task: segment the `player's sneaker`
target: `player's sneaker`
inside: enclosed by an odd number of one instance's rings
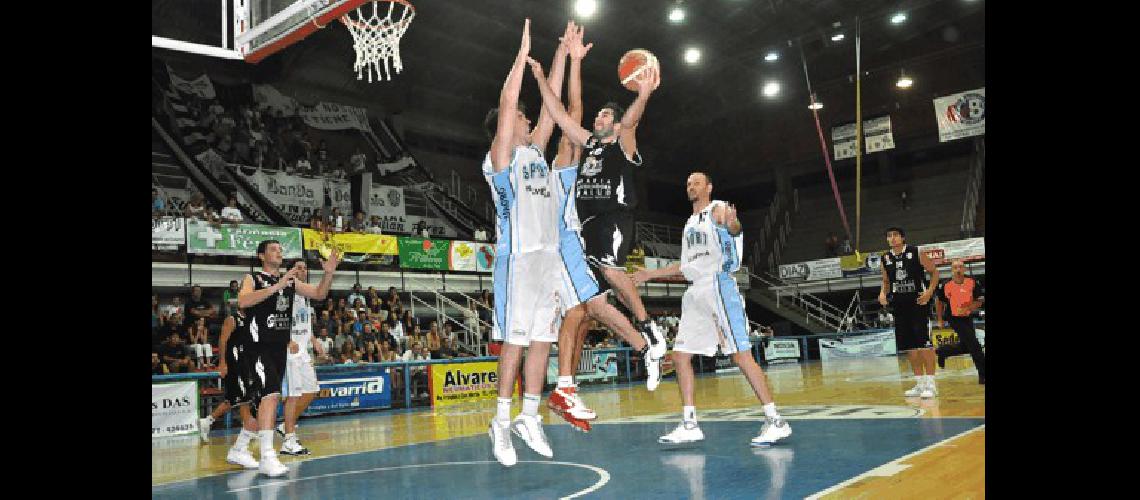
[[[764,446],[769,446],[781,439],[788,437],[792,434],[791,426],[782,418],[766,418],[766,421],[758,435],[752,439],[750,444],[755,447]]]
[[[648,352],[642,355],[647,374],[646,387],[648,391],[654,391],[660,383],[661,379],[661,366],[663,358],[658,358],[654,359],[651,354]]]
[[[564,388],[556,388],[550,395],[548,401],[548,406],[553,410],[560,413],[565,413],[579,420],[592,420],[597,418],[596,412],[586,406],[578,394],[575,387],[566,387]]]
[[[268,476],[275,477],[283,475],[287,473],[289,469],[281,463],[274,452],[270,452],[262,456],[261,457],[259,468],[260,472]]]
[[[208,417],[206,418],[199,419],[199,428],[200,436],[203,442],[208,442],[208,437],[211,425],[212,425],[212,419]]]
[[[937,390],[934,383],[933,379],[928,379],[927,383],[923,387],[920,393],[920,397],[924,399],[929,399],[935,397],[937,394]]]
[[[667,346],[663,331],[652,319],[640,324],[640,333],[646,341],[649,347],[649,353],[650,357],[659,360],[663,358],[667,351]]]
[[[918,397],[921,393],[924,388],[924,383],[920,381],[913,387],[904,392],[904,397]]]
[[[537,453],[547,458],[553,458],[553,453],[543,429],[541,415],[529,416],[531,415],[520,414],[511,422],[511,429],[513,433],[517,435],[533,450]]]
[[[667,434],[659,437],[658,442],[662,444],[677,444],[695,442],[704,440],[704,436],[696,421],[687,421],[683,420],[674,430]]]
[[[494,457],[503,465],[509,467],[514,465],[517,461],[517,456],[511,439],[510,422],[505,422],[501,423],[496,419],[492,419],[489,427],[488,434],[492,440]]]
[[[280,452],[281,454],[293,456],[298,456],[309,455],[311,452],[300,444],[299,440],[295,439],[287,440],[282,444]]]
[[[259,463],[252,455],[249,450],[242,450],[235,448],[231,448],[227,454],[226,458],[226,462],[232,464],[241,466],[247,469],[259,469]]]

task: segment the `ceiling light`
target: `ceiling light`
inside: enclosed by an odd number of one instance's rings
[[[898,79],[896,83],[896,87],[904,89],[909,88],[913,85],[913,79],[910,77],[905,75],[901,75],[899,79]]]
[[[905,13],[900,12],[891,17],[890,22],[893,24],[900,24],[906,21],[907,17]]]
[[[808,108],[814,110],[822,109],[824,105],[820,102],[816,102],[809,105]]]
[[[844,39],[844,34],[842,33],[838,33],[834,35],[831,38],[832,41],[836,42],[840,41]]]
[[[685,16],[685,12],[682,8],[678,7],[674,7],[669,13],[668,17],[669,21],[675,23],[679,23],[684,20]]]
[[[685,51],[684,56],[685,62],[692,64],[698,63],[701,57],[701,53],[699,49],[695,48],[689,48]]]
[[[763,86],[762,91],[763,95],[767,97],[772,97],[778,94],[780,90],[780,84],[777,82],[768,82]]]
[[[577,0],[575,4],[575,10],[578,15],[584,17],[588,17],[593,15],[597,8],[597,4],[596,0]]]
[[[779,56],[780,55],[776,52],[770,52],[765,56],[764,60],[770,62],[772,62],[778,60]]]

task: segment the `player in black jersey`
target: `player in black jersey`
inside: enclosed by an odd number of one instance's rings
[[[895,320],[895,331],[897,351],[907,351],[907,357],[916,379],[916,385],[904,393],[907,397],[921,396],[926,399],[938,395],[934,380],[936,357],[927,327],[930,311],[930,302],[936,287],[928,286],[929,282],[937,283],[940,276],[935,265],[914,246],[905,244],[905,232],[902,228],[891,227],[886,230],[886,237],[890,250],[882,254],[880,261],[882,272],[882,286],[878,299],[882,306],[891,306]],[[931,273],[930,282],[926,280],[925,272]]]
[[[221,376],[224,390],[224,400],[211,414],[200,420],[200,431],[203,442],[207,442],[209,429],[213,422],[223,416],[234,406],[238,407],[242,422],[242,431],[225,458],[228,463],[242,466],[248,469],[258,469],[259,463],[248,450],[249,443],[257,434],[257,424],[251,412],[250,399],[245,381],[250,379],[249,375],[242,377],[240,373],[245,365],[241,359],[248,354],[249,333],[247,320],[242,312],[239,310],[233,314],[227,316],[223,324],[219,340],[220,357],[218,371]]]
[[[632,247],[634,236],[633,209],[636,205],[636,191],[633,180],[633,168],[643,163],[637,149],[636,130],[649,98],[660,82],[658,71],[650,67],[637,77],[638,95],[626,112],[617,103],[607,103],[596,115],[593,132],[587,131],[569,115],[543,75],[541,65],[528,57],[543,97],[544,109],[548,110],[565,135],[574,145],[582,148],[575,188],[575,201],[588,261],[597,273],[606,277],[601,287],[604,293],[607,282],[617,298],[634,314],[637,328],[650,347],[649,355],[656,359],[663,358],[667,350],[663,330],[650,319],[634,283],[625,270],[626,259]]]
[[[258,243],[257,254],[262,263],[262,270],[244,277],[238,297],[238,307],[248,312],[251,354],[244,358],[245,371],[252,375],[246,389],[252,388],[252,402],[256,408],[261,451],[259,470],[272,477],[284,474],[289,471],[278,459],[273,446],[273,430],[286,364],[287,347],[291,337],[292,307],[294,293],[320,301],[326,297],[339,261],[339,253],[334,250],[327,261],[322,262],[324,273],[319,284],[315,286],[295,279],[300,271],[300,266],[295,266],[280,277],[279,270],[283,261],[282,245],[277,240],[266,240]]]

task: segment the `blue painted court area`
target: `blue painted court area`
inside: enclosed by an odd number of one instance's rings
[[[551,460],[542,459],[516,437],[514,442],[520,462],[512,468],[501,467],[491,455],[489,438],[485,435],[291,463],[288,476],[267,479],[250,470],[153,487],[155,498],[234,498],[291,499],[390,498],[551,499],[575,496],[587,498],[803,498],[876,467],[984,424],[984,418],[794,419],[793,434],[785,443],[769,448],[750,448],[748,442],[759,431],[760,421],[713,421],[700,423],[707,439],[699,443],[681,446],[661,446],[655,440],[676,425],[657,423],[598,423],[589,434],[577,433],[565,425],[549,425],[546,429],[556,456]]]

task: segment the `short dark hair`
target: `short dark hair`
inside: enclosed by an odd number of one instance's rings
[[[489,141],[493,141],[497,130],[497,125],[499,112],[499,108],[497,107],[491,109],[487,114],[483,123],[484,129]],[[518,110],[525,114],[526,112],[526,107],[524,102],[520,101],[517,104]]]
[[[898,232],[901,237],[906,238],[906,234],[904,230],[900,227],[896,226],[893,226],[886,228],[884,235],[888,234],[893,231]]]
[[[713,184],[713,182],[711,176],[707,172],[701,171],[695,171],[690,174],[690,175],[697,174],[699,174],[705,177],[708,184]]]
[[[265,253],[269,245],[275,243],[280,245],[280,241],[273,239],[264,240],[259,243],[257,249],[256,253],[261,254]]]
[[[600,109],[611,109],[614,115],[614,122],[620,122],[623,117],[626,109],[616,102],[610,101],[603,105]]]

